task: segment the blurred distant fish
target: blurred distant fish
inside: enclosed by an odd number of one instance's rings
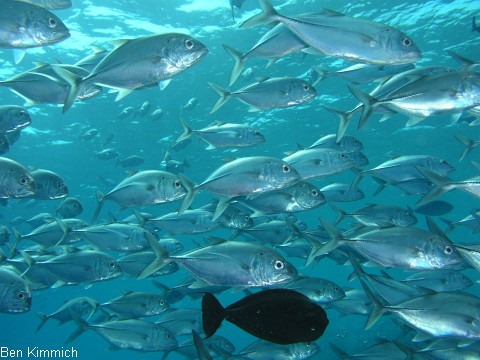
[[[277,108],[284,108],[305,103],[312,100],[317,94],[315,88],[306,81],[298,78],[288,78],[278,78],[262,79],[258,82],[247,86],[236,91],[230,92],[213,83],[209,83],[210,87],[220,95],[220,98],[210,111],[211,114],[216,111],[226,102],[232,97],[236,98],[252,107],[250,111],[254,111]]]
[[[10,144],[8,138],[5,134],[0,134],[0,155],[2,155],[6,153],[10,150]]]
[[[324,187],[320,189],[327,202],[347,202],[359,200],[363,199],[365,196],[362,190],[358,188],[353,187],[349,184],[334,183]]]
[[[83,211],[83,207],[80,201],[75,198],[71,197],[66,197],[57,208],[55,212],[63,218],[73,218],[79,216]]]
[[[126,167],[133,167],[138,166],[144,163],[144,159],[141,157],[137,155],[132,155],[121,159],[117,158],[116,163],[117,166],[120,165],[125,168]]]
[[[72,86],[64,106],[64,112],[70,108],[83,88],[89,84],[94,84],[118,90],[117,101],[124,97],[136,89],[157,83],[161,83],[162,88],[167,86],[172,77],[186,70],[198,62],[207,55],[208,51],[204,44],[188,35],[172,33],[167,33],[140,37],[129,40],[118,40],[114,49],[104,58],[100,62],[87,77],[80,77],[60,68],[57,69],[59,75],[65,79]]]
[[[64,40],[70,36],[69,30],[57,16],[44,8],[27,3],[10,0],[0,0],[1,13],[0,11],[0,48],[24,49],[54,44]],[[16,63],[20,62],[24,54],[17,54]]]
[[[5,225],[0,225],[0,246],[4,245],[8,242],[10,237],[10,233],[8,229]]]
[[[94,153],[95,158],[99,160],[110,160],[116,158],[120,155],[117,151],[111,148],[107,148],[107,149],[102,150]]]
[[[82,68],[88,71],[88,72],[92,71],[95,67],[108,53],[108,51],[102,48],[93,45],[92,49],[93,53],[89,55],[88,55],[75,63],[74,65]]]
[[[81,139],[85,141],[90,141],[94,139],[99,133],[99,130],[94,128],[87,130],[85,133],[80,136]]]
[[[117,115],[118,120],[119,119],[124,119],[131,116],[136,114],[136,110],[134,107],[130,106],[125,108]]]
[[[32,297],[27,282],[14,271],[2,266],[0,269],[0,313],[22,313],[30,310]]]
[[[477,23],[477,16],[473,16],[472,19],[472,32],[480,32],[480,27]]]
[[[172,173],[183,173],[185,168],[190,166],[186,159],[182,161],[180,161],[173,159],[168,151],[165,154],[163,161],[160,164],[160,168]],[[184,142],[191,143],[188,140]]]
[[[57,10],[69,8],[73,5],[71,0],[15,0],[27,3],[28,3],[51,10]]]
[[[192,130],[183,118],[180,116],[180,120],[183,127],[184,131],[176,140],[177,143],[182,141],[194,135],[198,136],[208,144],[207,150],[228,147],[242,147],[253,146],[264,142],[265,140],[264,136],[256,129],[246,125],[227,123],[221,123],[197,130]]]
[[[444,215],[450,212],[453,208],[453,207],[450,203],[443,201],[433,201],[418,207],[414,209],[414,212],[424,215],[431,216],[439,216]]]
[[[149,119],[152,121],[158,121],[164,114],[163,110],[161,108],[157,108],[149,115]]]
[[[4,157],[0,157],[0,199],[29,197],[36,194],[36,187],[34,179],[29,171],[22,165],[10,159]]]
[[[12,105],[6,105],[4,106],[0,106],[0,133],[4,133],[11,132],[22,129],[30,125],[31,121],[30,115],[28,113],[23,107]]]
[[[198,104],[198,99],[196,98],[192,98],[181,108],[184,110],[191,110],[197,106]]]
[[[41,169],[36,169],[31,172],[35,182],[37,190],[35,196],[36,199],[57,199],[66,197],[68,194],[68,188],[63,179],[57,174],[49,170]]]
[[[241,7],[246,0],[229,0],[230,5],[232,14],[232,18],[234,21],[234,10],[233,8],[235,7],[239,9],[241,9]]]
[[[138,110],[137,109],[135,115],[137,116],[143,117],[149,112],[151,107],[151,103],[149,101],[145,101]]]

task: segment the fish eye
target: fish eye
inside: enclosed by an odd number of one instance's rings
[[[184,45],[185,43],[185,47],[187,50],[191,50],[194,46],[194,41],[189,39],[187,40],[185,40]]]
[[[346,157],[347,156],[343,153],[340,153],[340,158],[345,159]]]
[[[164,306],[163,305],[165,304],[165,301],[164,300],[160,300],[160,305]]]
[[[22,300],[26,297],[25,296],[24,292],[19,292],[17,295],[17,299]]]
[[[54,18],[50,18],[49,17],[48,22],[50,28],[55,28],[57,24],[57,22]]]
[[[286,173],[290,172],[290,166],[286,165],[283,165],[282,169],[284,173]]]
[[[280,270],[284,268],[284,262],[283,262],[279,260],[278,260],[276,261],[275,261],[274,265],[275,269]]]
[[[303,84],[302,88],[303,88],[304,91],[309,91],[310,87],[308,84]]]
[[[316,190],[312,190],[311,193],[312,196],[316,197],[318,195],[318,191]]]
[[[63,183],[61,182],[56,182],[56,188],[58,189],[62,189],[63,187]]]
[[[403,45],[407,47],[409,47],[412,43],[410,39],[408,38],[404,38],[402,42]]]
[[[19,116],[24,117],[27,115],[26,111],[22,111],[24,110],[20,111],[19,114],[18,112]]]
[[[446,254],[452,254],[453,252],[453,248],[451,246],[447,245],[446,247],[445,245],[444,252]]]
[[[178,180],[177,179],[174,183],[174,187],[177,189],[179,189],[182,185],[180,181]]]
[[[28,178],[24,177],[20,178],[20,184],[22,185],[26,185],[28,182]]]
[[[114,261],[110,261],[112,262],[109,262],[108,266],[112,269],[114,269],[116,266],[116,262]]]
[[[441,163],[443,165],[449,165],[449,163],[445,160],[441,160],[440,164]]]
[[[172,338],[171,334],[169,333],[168,332],[165,336],[166,339],[169,340]]]
[[[244,220],[248,222],[249,220],[250,222],[250,216],[246,215],[244,218]]]

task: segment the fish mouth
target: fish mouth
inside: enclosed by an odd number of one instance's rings
[[[62,32],[57,34],[51,41],[49,44],[55,44],[65,40],[71,36],[70,32],[67,30],[66,32]]]

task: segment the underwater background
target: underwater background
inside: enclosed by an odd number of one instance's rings
[[[24,60],[16,66],[11,50],[0,49],[0,78],[5,79],[34,67],[34,62],[74,63],[90,53],[92,45],[109,48],[109,40],[135,37],[162,32],[183,32],[192,35],[208,47],[209,53],[201,62],[173,79],[169,86],[161,92],[157,87],[134,92],[116,103],[114,94],[106,92],[91,100],[76,103],[65,115],[58,105],[38,105],[27,108],[33,121],[5,156],[25,165],[52,170],[62,176],[69,188],[69,194],[82,202],[84,210],[80,218],[90,221],[97,205],[96,190],[106,193],[113,188],[100,180],[109,178],[114,185],[126,177],[126,170],[111,160],[100,160],[94,157],[109,136],[114,136],[108,147],[114,148],[122,158],[132,155],[141,156],[146,162],[135,169],[159,169],[167,151],[176,160],[189,162],[183,172],[196,183],[201,182],[228,158],[262,155],[283,158],[285,153],[313,143],[323,135],[336,133],[339,119],[321,106],[347,110],[359,103],[348,90],[346,81],[333,77],[322,80],[315,87],[319,95],[309,103],[289,108],[250,112],[248,106],[233,99],[213,114],[208,113],[219,97],[206,83],[213,82],[226,88],[234,61],[221,46],[227,44],[241,51],[249,50],[267,29],[261,26],[249,29],[240,29],[239,24],[259,11],[257,0],[246,0],[240,9],[234,8],[234,20],[228,0],[113,0],[89,1],[73,0],[72,8],[54,11],[70,29],[71,37],[56,45],[28,50]],[[352,2],[340,0],[275,1],[272,5],[285,15],[314,12],[321,8],[328,8],[348,15],[385,23],[407,33],[422,51],[422,59],[416,63],[416,67],[437,66],[461,67],[446,51],[453,51],[473,60],[480,60],[480,33],[472,31],[472,17],[480,14],[480,2],[476,0],[384,1]],[[60,326],[52,319],[36,334],[37,312],[52,313],[66,301],[77,296],[88,296],[102,302],[121,295],[124,290],[157,292],[149,279],[138,280],[123,276],[113,280],[95,283],[89,289],[82,285],[34,291],[31,311],[23,314],[0,314],[0,346],[16,349],[38,346],[47,349],[75,346],[80,358],[127,359],[135,358],[160,359],[161,353],[138,353],[126,350],[107,351],[109,345],[93,331],[88,331],[68,346],[63,343],[76,328],[72,322]],[[450,116],[434,116],[414,126],[405,127],[406,118],[400,114],[380,124],[378,115],[373,115],[364,128],[356,132],[356,118],[345,133],[361,140],[371,168],[396,156],[427,154],[445,159],[457,168],[452,178],[466,179],[479,173],[469,162],[480,161],[480,149],[474,149],[463,161],[459,161],[465,146],[454,137],[460,135],[479,141],[480,127],[468,125],[468,118],[452,126]],[[378,338],[395,339],[402,329],[391,320],[392,316],[385,316],[369,330],[362,330],[367,316],[341,314],[337,310],[325,307],[331,324],[317,343],[322,349],[317,358],[328,359],[336,357],[328,344],[332,342],[345,351],[353,353],[376,342]],[[172,149],[176,139],[183,131],[179,118],[181,109],[194,97],[199,104],[182,115],[194,130],[218,121],[248,124],[257,128],[266,136],[263,144],[234,150],[228,149],[205,150],[206,144],[195,137],[184,147]],[[301,77],[312,81],[312,65],[333,71],[351,65],[345,61],[331,57],[291,54],[265,69],[266,60],[254,58],[248,60],[246,67],[251,67],[255,77]],[[341,204],[342,210],[351,211],[370,203],[389,204],[415,208],[419,195],[406,195],[392,185],[373,197],[377,184],[367,176],[359,185],[366,195],[364,200]],[[307,267],[299,258],[288,258],[303,274],[329,279],[344,288],[361,288],[358,280],[347,281],[353,270],[350,265],[341,266],[328,258]],[[0,222],[12,229],[11,221],[19,216],[27,219],[43,212],[54,213],[61,200],[12,200],[0,208]],[[460,191],[452,191],[440,197],[454,206],[445,217],[452,221],[458,221],[480,206],[479,199]],[[316,229],[321,218],[333,223],[337,215],[327,204],[315,209],[295,215],[311,229]],[[124,108],[138,108],[146,101],[163,110],[163,116],[155,121],[145,118],[117,118]],[[217,333],[232,341],[238,352],[256,339],[225,321]],[[206,236],[231,237],[229,230],[221,229],[207,234],[175,236],[190,250]],[[312,181],[319,188],[334,182],[350,183],[356,178],[352,170]],[[478,243],[478,234],[459,226],[448,236],[453,242]],[[6,88],[0,87],[0,105],[23,105],[24,101]],[[181,268],[177,273],[155,279],[167,286],[176,286],[188,276]],[[133,213],[131,208],[118,213],[115,203],[107,202],[99,216],[107,222],[109,210],[121,219]],[[139,209],[158,216],[177,210],[178,202]],[[218,297],[225,306],[243,297],[244,293],[227,291]],[[193,204],[203,206],[211,200],[210,194],[202,191]],[[174,307],[201,307],[199,300],[185,299]],[[99,129],[99,135],[89,142],[80,137],[91,128]],[[464,271],[474,282],[480,279],[478,271],[468,268]],[[401,270],[389,270],[389,274],[402,278],[411,274]],[[241,78],[230,88],[237,89],[252,82]],[[424,216],[418,215],[419,222],[416,227],[427,229]],[[480,284],[476,284],[467,291],[480,296]],[[170,353],[169,359],[182,358],[179,354]],[[442,229],[447,227],[442,221],[434,219]],[[366,91],[374,86],[368,84],[360,86]],[[374,268],[368,268],[368,272],[379,272]],[[28,231],[20,225],[18,231]]]

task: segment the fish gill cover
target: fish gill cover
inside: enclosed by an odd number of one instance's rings
[[[233,356],[283,359],[332,358],[366,352],[375,358],[404,359],[417,355],[466,357],[480,353],[480,290],[479,150],[480,62],[478,25],[480,5],[477,0],[372,2],[271,0],[180,0],[176,1],[2,0],[0,4],[0,130],[0,261],[0,355],[13,351],[76,349],[79,358],[129,359],[188,358],[224,358]],[[225,320],[215,334],[206,340],[202,320],[202,292],[212,293],[225,306],[237,303],[254,293],[273,288],[287,288],[302,293],[325,310],[330,325],[316,342],[282,345],[260,340]],[[255,318],[234,320],[256,326]]]

